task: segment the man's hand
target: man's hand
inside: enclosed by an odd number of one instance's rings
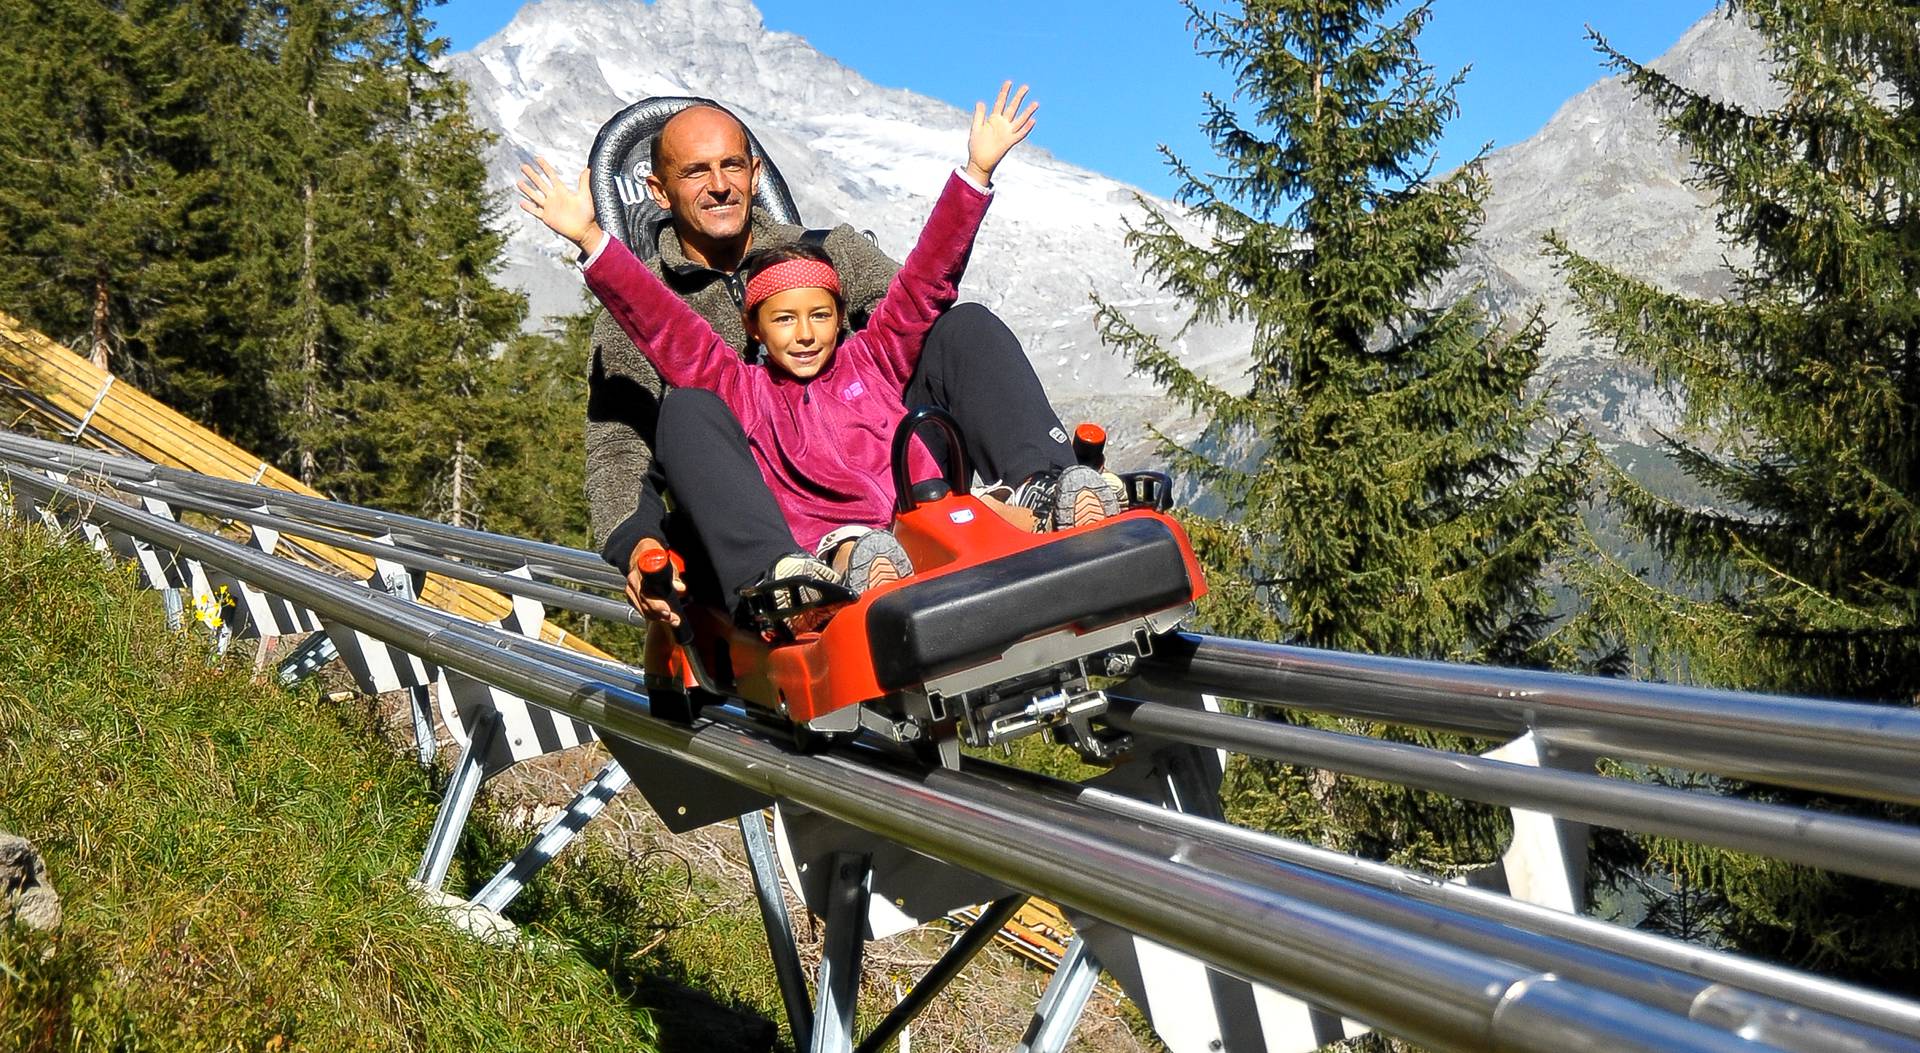
[[[1010,150],[1027,136],[1033,127],[1037,102],[1028,104],[1024,112],[1018,112],[1029,88],[1023,84],[1009,101],[1008,94],[1013,82],[1005,81],[1001,86],[991,113],[981,101],[976,103],[969,143],[968,176],[982,185],[987,185],[995,168]]]
[[[646,538],[640,541],[635,549],[625,587],[627,598],[647,621],[663,623],[671,627],[679,627],[680,620],[667,596],[657,594],[650,586],[646,575],[640,568],[640,557],[650,550],[665,550],[658,540]],[[672,598],[676,600],[685,596],[686,588],[676,561],[670,561]]]
[[[553,167],[543,156],[537,159],[539,170],[524,164],[520,167],[524,178],[515,183],[522,196],[519,206],[585,252],[592,252],[599,246],[603,233],[597,223],[593,198],[588,182],[588,170],[582,169],[576,189],[567,187]]]

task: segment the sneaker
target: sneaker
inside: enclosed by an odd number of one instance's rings
[[[762,630],[789,637],[797,633],[815,631],[825,623],[839,607],[855,598],[842,576],[826,563],[812,556],[797,552],[780,557],[759,580],[740,589],[744,610]]]
[[[1120,513],[1123,505],[1123,490],[1114,477],[1083,465],[1074,465],[1060,470],[1038,473],[1027,481],[1016,494],[1016,502],[1034,511],[1041,529],[1059,530],[1090,525]]]
[[[869,530],[852,542],[843,582],[856,594],[864,594],[868,589],[910,576],[913,572],[912,563],[902,545],[888,530]]]
[[[782,590],[780,607],[798,607],[826,601],[832,598],[833,589],[809,586],[807,582],[820,582],[830,586],[846,587],[845,579],[829,565],[820,559],[801,553],[793,553],[779,558],[762,579],[761,584],[786,583],[789,587]]]
[[[1008,503],[1026,508],[1033,513],[1035,520],[1034,531],[1044,531],[1052,528],[1056,494],[1061,473],[1060,469],[1050,469],[1034,473],[1013,492]]]

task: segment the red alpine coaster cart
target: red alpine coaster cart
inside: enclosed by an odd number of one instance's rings
[[[1171,486],[1164,473],[1144,472],[1121,476],[1128,500],[1120,514],[1093,525],[1037,534],[1020,530],[967,491],[968,468],[956,422],[939,409],[918,408],[900,422],[891,445],[897,499],[893,531],[913,562],[915,574],[859,595],[811,580],[775,581],[747,597],[748,616],[736,619],[707,606],[687,605],[679,631],[650,633],[645,666],[657,713],[690,717],[704,696],[734,697],[789,719],[802,746],[865,730],[910,746],[928,760],[957,768],[961,743],[984,747],[1045,731],[1095,760],[1108,755],[1090,723],[1108,704],[1093,678],[1121,674],[1190,615],[1207,588],[1183,528],[1166,514]],[[907,443],[925,425],[945,432],[944,477],[917,481],[907,478]],[[1083,425],[1075,445],[1083,463],[1100,458],[1100,429]],[[668,554],[656,551],[642,572],[665,576]],[[797,631],[792,624],[824,620],[817,631]],[[799,589],[826,598],[797,602]]]

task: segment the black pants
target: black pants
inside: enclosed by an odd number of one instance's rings
[[[1074,464],[1069,439],[1015,335],[997,316],[980,304],[969,303],[953,306],[931,328],[919,364],[902,397],[907,408],[929,405],[948,410],[960,424],[969,463],[980,480],[1018,484],[1037,472]],[[944,444],[930,431],[925,440],[938,461],[943,462]]]
[[[780,556],[800,550],[752,458],[739,422],[715,394],[701,389],[675,389],[662,401],[654,446],[654,465],[635,512],[610,534],[603,555],[623,571],[641,537],[663,539],[688,559],[690,591],[697,597],[728,603],[740,587],[756,581]],[[951,412],[960,426],[969,462],[980,479],[1017,484],[1037,472],[1074,463],[1068,439],[1016,337],[1001,321],[981,304],[960,304],[948,311],[932,328],[903,400],[907,406],[934,405]],[[677,513],[667,518],[658,492],[662,486],[672,492]],[[925,438],[936,459],[943,457],[944,442],[930,431]]]

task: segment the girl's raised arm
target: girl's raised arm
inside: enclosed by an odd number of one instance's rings
[[[954,303],[989,196],[985,191],[998,164],[1034,127],[1037,102],[1020,109],[1028,89],[1024,85],[1009,98],[1013,82],[1003,82],[990,112],[985,103],[976,103],[969,139],[964,175],[951,175],[916,244],[862,331],[864,348],[881,369],[903,389],[912,375],[931,325]]]

